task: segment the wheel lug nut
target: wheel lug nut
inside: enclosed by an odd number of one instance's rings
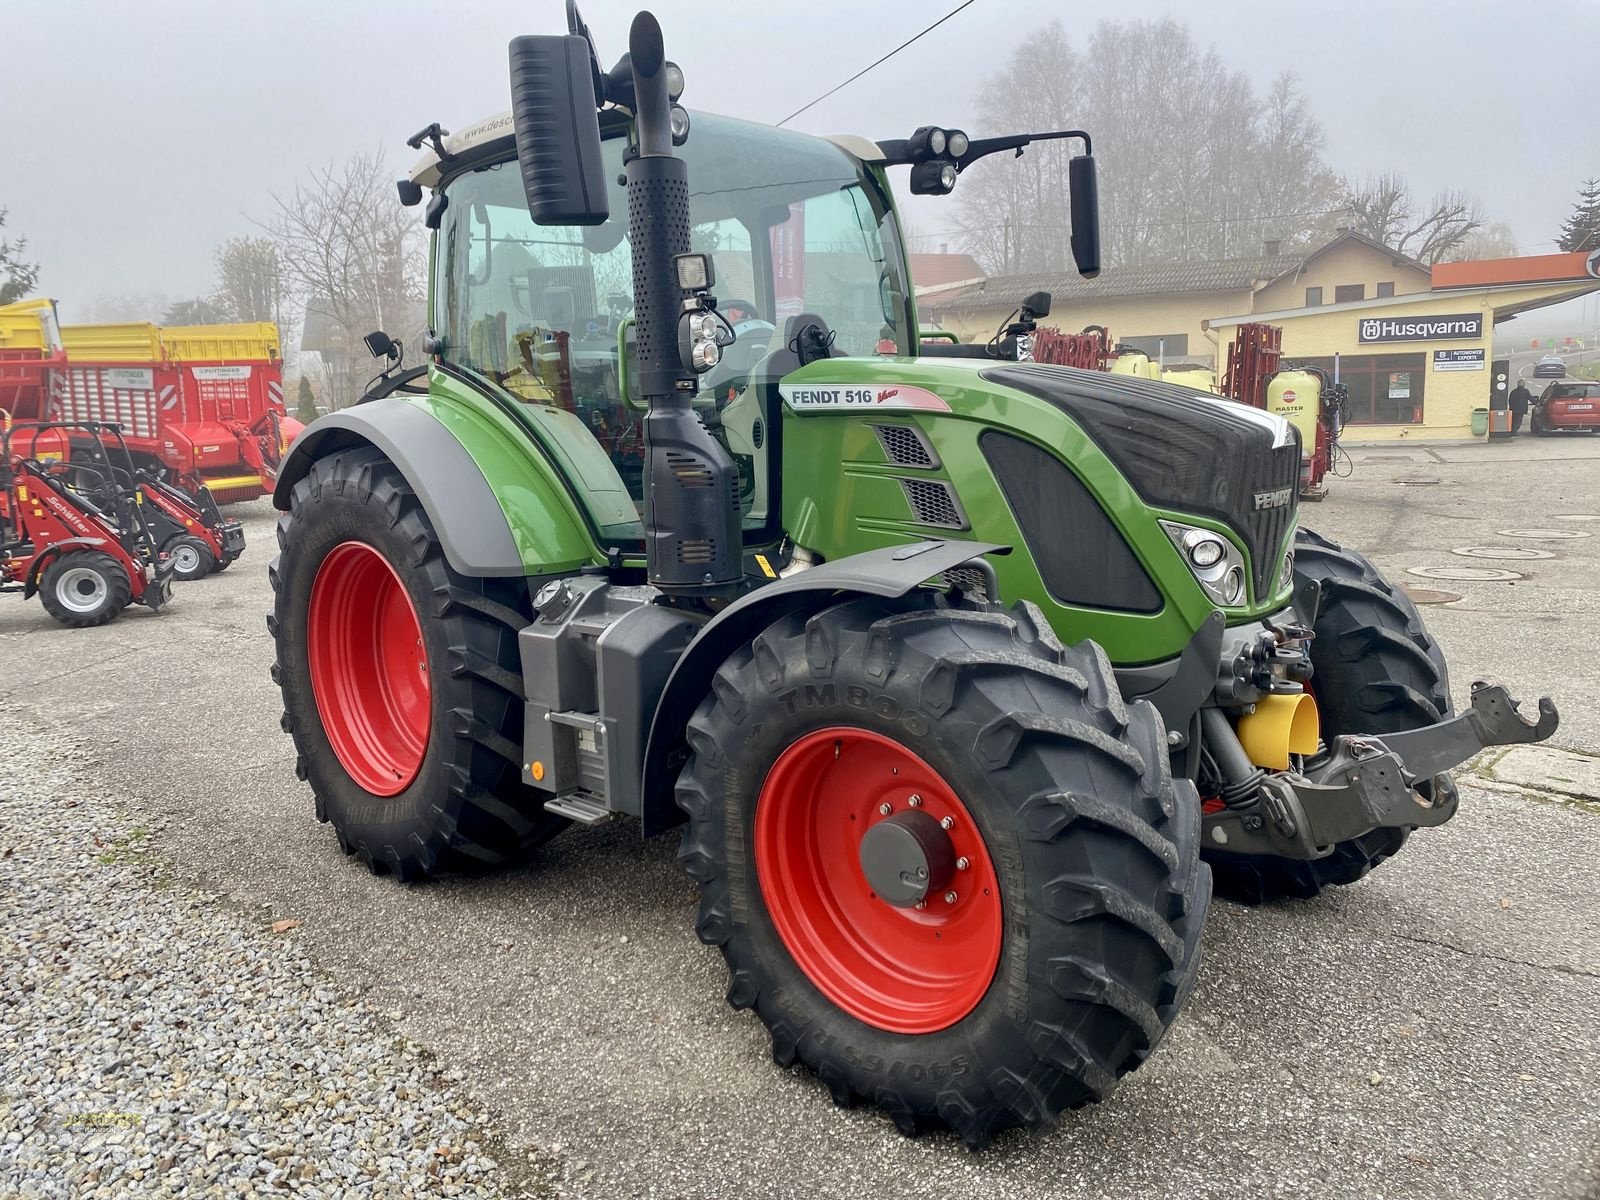
[[[940,825],[942,829],[949,830],[954,824],[954,819],[950,816],[946,816],[940,820]]]
[[[954,904],[959,896],[954,890],[944,893],[944,899],[947,904]]]
[[[892,804],[885,802],[880,805],[878,811],[883,815],[888,816],[892,811]]]
[[[909,797],[909,804],[914,807],[920,807],[923,803],[923,798],[918,794],[914,794]]]
[[[963,856],[964,857],[958,857],[955,864],[958,870],[967,870],[970,866],[970,861],[968,858]]]
[[[927,905],[926,900],[920,900],[916,902],[914,907],[919,910],[926,909]]]

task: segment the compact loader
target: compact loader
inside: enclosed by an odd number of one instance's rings
[[[1074,258],[1086,277],[1100,269],[1094,157],[1083,131],[980,138],[929,125],[902,139],[822,138],[687,110],[656,19],[638,14],[625,58],[607,70],[573,7],[567,36],[521,36],[510,44],[512,112],[450,134],[434,123],[411,140],[425,155],[399,192],[435,232],[426,364],[308,427],[281,465],[271,633],[297,769],[345,851],[402,880],[505,863],[569,827],[629,815],[648,837],[681,826],[680,860],[701,889],[697,933],[727,959],[730,1002],[767,1024],[777,1062],[810,1066],[840,1103],[872,1102],[907,1133],[948,1127],[972,1146],[1103,1097],[1156,1048],[1193,988],[1213,886],[1251,902],[1352,882],[1458,807],[1448,772],[1483,747],[1548,738],[1558,719],[1548,700],[1528,719],[1500,686],[1474,684],[1467,708],[1454,710],[1443,655],[1407,597],[1355,552],[1296,526],[1301,450],[1294,427],[1276,415],[1155,381],[1011,360],[980,347],[926,354],[887,172],[906,166],[914,194],[947,194],[977,159],[1060,138],[1083,146],[1070,163]]]

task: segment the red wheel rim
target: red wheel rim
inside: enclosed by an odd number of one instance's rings
[[[322,724],[334,753],[353,781],[370,793],[385,797],[398,794],[412,782],[421,767],[431,726],[431,686],[419,619],[404,585],[390,563],[371,545],[349,540],[333,548],[320,565],[311,590],[308,623],[308,650],[311,684]]]
[[[755,865],[762,896],[778,934],[798,966],[829,1000],[864,1023],[892,1032],[921,1034],[951,1027],[974,1009],[994,979],[1002,943],[1002,909],[997,875],[981,833],[967,808],[935,769],[894,740],[869,731],[839,727],[815,731],[799,739],[779,756],[763,783],[754,818]],[[876,896],[860,864],[860,843],[868,828],[913,806],[944,823],[956,855],[966,862],[943,889],[928,894],[924,908],[897,907]]]

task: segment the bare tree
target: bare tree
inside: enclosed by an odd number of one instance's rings
[[[1453,256],[1485,223],[1479,203],[1471,194],[1459,189],[1447,189],[1434,196],[1424,208],[1417,205],[1406,180],[1396,173],[1384,173],[1355,185],[1347,181],[1345,203],[1349,211],[1351,228],[1395,250],[1430,265]]]
[[[961,238],[965,248],[993,273],[1061,269],[1068,263],[1066,162],[1071,152],[1059,141],[1032,145],[1019,161],[1008,157],[998,166],[991,160],[974,169],[959,185]],[[977,117],[983,133],[1018,130],[1041,131],[1064,127],[1065,115],[1082,108],[1081,64],[1057,21],[1038,31],[1016,51],[1006,69],[985,81],[977,100]]]
[[[213,301],[234,320],[244,322],[273,322],[281,325],[284,287],[282,262],[277,243],[269,237],[234,237],[219,246],[214,257],[217,274],[217,290]]]
[[[1095,28],[1082,54],[1073,48],[1058,22],[1038,31],[982,89],[978,101],[979,133],[1085,127],[1093,131],[1099,163],[1105,258],[1110,263],[1260,256],[1265,240],[1281,241],[1287,251],[1312,243],[1338,201],[1339,183],[1322,161],[1323,133],[1292,75],[1282,74],[1260,98],[1242,73],[1228,69],[1214,50],[1202,50],[1184,25],[1165,19],[1158,22],[1104,22]],[[1074,150],[1060,142],[1032,145],[1021,161],[979,165],[959,185],[965,246],[994,272],[1065,270],[1070,265],[1067,160]]]
[[[38,263],[25,261],[22,256],[26,251],[27,237],[19,237],[14,240],[0,239],[0,304],[7,304],[23,298],[31,292],[36,284],[40,268]],[[0,229],[5,226],[8,210],[0,207]]]
[[[425,278],[420,225],[395,201],[389,172],[381,154],[357,154],[343,164],[316,170],[287,197],[276,197],[277,211],[267,227],[280,255],[284,289],[303,305],[307,323],[327,332],[318,348],[326,375],[324,394],[335,409],[353,403],[369,370],[360,338],[377,328],[403,338],[421,325]]]
[[[1444,255],[1439,261],[1464,261],[1510,257],[1517,255],[1517,246],[1514,233],[1508,223],[1496,221],[1485,224]]]

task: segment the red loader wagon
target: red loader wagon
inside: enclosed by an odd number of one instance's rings
[[[271,323],[165,327],[142,323],[59,326],[52,300],[0,307],[0,405],[16,419],[115,424],[122,430],[136,467],[152,473],[169,472],[176,483],[192,492],[205,485],[219,503],[257,498],[270,488],[284,450],[302,426],[284,413],[278,332]]]

